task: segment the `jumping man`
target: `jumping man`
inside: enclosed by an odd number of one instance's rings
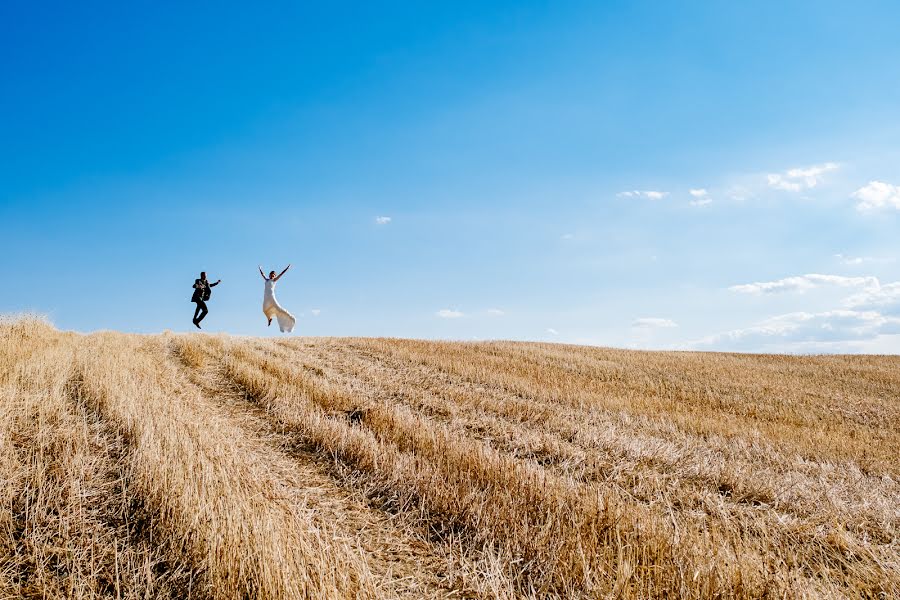
[[[191,301],[197,304],[193,321],[195,326],[200,329],[200,323],[208,313],[208,309],[206,303],[211,297],[211,288],[219,284],[222,280],[219,280],[214,283],[208,283],[206,276],[206,272],[200,272],[200,279],[196,279],[193,286],[194,290]]]

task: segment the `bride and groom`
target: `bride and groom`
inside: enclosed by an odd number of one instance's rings
[[[259,265],[259,272],[265,282],[263,302],[263,312],[267,318],[269,327],[275,318],[281,332],[291,332],[295,326],[296,320],[294,316],[280,305],[275,296],[275,283],[291,268],[290,263],[280,274],[276,275],[275,271],[270,271],[268,278]],[[206,303],[211,297],[211,288],[219,284],[221,280],[211,283],[207,280],[206,272],[200,272],[200,278],[195,280],[193,287],[194,291],[191,299],[196,305],[193,323],[200,330],[200,323],[209,312]]]

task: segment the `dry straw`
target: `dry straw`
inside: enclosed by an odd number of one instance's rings
[[[527,343],[445,343],[379,339],[258,340],[196,335],[133,336],[107,333],[84,336],[59,332],[41,318],[19,316],[0,322],[0,598],[215,598],[678,597],[682,598],[893,597],[900,595],[900,361],[895,357],[798,357],[689,353],[654,353]]]

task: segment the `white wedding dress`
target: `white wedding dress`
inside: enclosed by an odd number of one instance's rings
[[[273,279],[265,278],[265,288],[263,304],[263,311],[268,319],[277,319],[278,324],[281,332],[292,332],[296,322],[295,317],[289,312],[279,305],[275,297],[274,290],[276,282]]]

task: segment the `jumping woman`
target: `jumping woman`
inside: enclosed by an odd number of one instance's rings
[[[274,290],[276,282],[287,272],[291,265],[289,264],[277,277],[275,271],[270,271],[269,275],[267,278],[259,265],[259,271],[265,282],[265,287],[263,305],[263,311],[268,320],[268,326],[270,326],[273,318],[276,318],[281,332],[291,332],[295,325],[296,320],[294,316],[282,307],[279,304],[275,297]]]

